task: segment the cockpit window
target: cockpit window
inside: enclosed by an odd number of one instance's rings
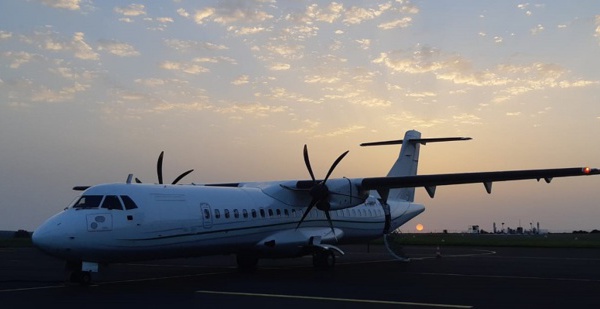
[[[120,196],[122,200],[126,210],[129,210],[138,208],[134,201],[128,196],[124,195],[122,195]]]
[[[78,209],[97,208],[99,207],[103,197],[102,195],[83,195],[73,206],[73,208]]]
[[[112,210],[123,210],[123,208],[120,201],[117,196],[113,195],[107,195],[102,204],[101,208],[104,208]]]

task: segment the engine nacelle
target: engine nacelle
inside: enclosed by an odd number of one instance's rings
[[[351,180],[346,178],[340,178],[338,179],[331,179],[326,182],[326,184],[329,190],[329,196],[330,210],[338,210],[356,206],[365,202],[369,194],[369,191],[360,191],[358,185],[353,184]]]

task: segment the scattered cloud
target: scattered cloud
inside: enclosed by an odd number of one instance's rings
[[[249,76],[247,75],[242,75],[238,77],[231,82],[234,85],[243,85],[249,83]]]
[[[132,46],[128,44],[114,41],[104,40],[100,40],[98,46],[98,51],[105,51],[111,54],[123,57],[139,56],[140,52],[138,51]]]
[[[202,66],[194,63],[187,63],[172,61],[164,61],[158,66],[161,68],[166,70],[177,71],[185,73],[194,75],[204,73],[211,72],[208,68]]]
[[[142,15],[146,15],[145,8],[145,6],[141,4],[130,4],[129,6],[125,7],[116,7],[114,8],[114,12],[126,16],[133,16],[133,17]]]
[[[543,30],[544,32],[544,27],[540,24],[538,24],[538,25],[530,30],[530,32],[532,35],[536,35],[542,32]]]
[[[385,30],[389,30],[399,28],[405,28],[410,26],[412,21],[412,17],[403,17],[405,18],[395,20],[390,22],[383,23],[379,25],[378,24],[378,28]]]
[[[1,30],[0,31],[0,39],[8,39],[12,37],[12,33],[10,32],[5,31]]]
[[[335,137],[343,135],[347,135],[355,132],[363,130],[367,127],[360,125],[353,125],[351,126],[337,129],[333,131],[326,133],[317,135],[314,137]]]
[[[43,4],[53,8],[65,9],[70,10],[79,10],[80,6],[81,0],[40,0]]]

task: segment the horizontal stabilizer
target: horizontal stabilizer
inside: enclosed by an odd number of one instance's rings
[[[425,145],[428,143],[437,142],[460,141],[470,140],[473,138],[467,137],[448,137],[446,138],[430,138],[410,139],[407,141],[411,142],[418,143]],[[392,141],[369,142],[360,144],[360,146],[376,146],[389,145],[402,144],[405,140],[390,140]]]

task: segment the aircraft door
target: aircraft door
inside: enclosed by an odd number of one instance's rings
[[[204,228],[208,229],[212,227],[213,222],[212,221],[212,214],[211,209],[209,204],[205,203],[201,203],[200,206],[201,210],[201,214]]]

